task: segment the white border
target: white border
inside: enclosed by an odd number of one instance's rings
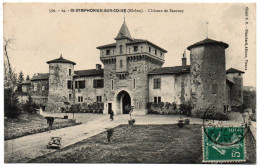
[[[55,1],[49,0],[38,0],[40,1],[34,0],[2,0],[0,8],[0,18],[1,30],[0,34],[1,38],[1,46],[3,46],[3,2],[15,2],[19,3],[30,2],[38,3],[36,2],[47,3],[61,3],[65,2],[66,3],[71,2],[69,3],[86,2],[95,3],[100,2],[126,3],[151,2],[174,3],[256,3],[256,12],[257,14],[256,19],[256,27],[258,27],[259,19],[260,17],[257,11],[258,1],[256,0],[200,0],[127,0],[106,0],[108,1],[102,0],[53,0]],[[0,105],[2,110],[0,111],[1,135],[1,142],[0,146],[1,146],[0,166],[36,166],[34,165],[41,166],[60,166],[64,167],[73,165],[82,166],[105,166],[128,166],[149,166],[163,166],[167,165],[176,166],[187,166],[187,164],[167,164],[163,165],[153,164],[4,164],[4,137],[4,122],[3,101],[4,97],[3,92],[3,73],[4,75],[3,66],[3,47],[0,47],[0,52],[1,54],[0,59],[1,65],[0,71],[2,75],[0,75],[0,88],[1,86],[0,93],[1,96],[0,101]],[[219,166],[223,167],[223,164],[219,164],[213,165],[215,164],[189,164],[189,166]],[[256,142],[257,148],[257,164],[259,164],[259,160],[260,154],[258,144],[258,142]],[[256,65],[257,69],[257,87],[259,87],[260,85],[258,81],[259,73],[259,69]],[[256,50],[256,60],[259,65],[259,59],[257,59],[259,55]],[[257,98],[257,110],[259,106],[259,98]],[[259,33],[256,33],[258,42],[259,40]],[[259,92],[257,88],[257,97],[259,97]],[[257,134],[260,132],[259,128],[257,128]],[[257,49],[259,45],[257,41],[256,47]],[[259,114],[257,114],[257,120],[259,120]],[[245,166],[253,166],[251,165],[242,165]],[[230,165],[224,165],[227,166],[232,166]],[[259,141],[258,138],[256,141]]]

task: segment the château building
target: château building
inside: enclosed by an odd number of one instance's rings
[[[103,64],[103,67],[99,64],[93,69],[75,71],[74,67],[76,63],[62,57],[46,62],[49,66],[49,73],[39,74],[34,77],[29,81],[24,82],[22,88],[23,92],[29,93],[34,101],[44,107],[46,111],[56,112],[60,112],[59,108],[63,106],[65,101],[71,104],[100,102],[104,103],[104,108],[103,113],[106,114],[113,110],[115,114],[124,114],[126,105],[134,106],[133,114],[143,115],[147,114],[147,103],[152,102],[156,103],[163,102],[175,102],[179,104],[190,102],[193,108],[193,111],[207,109],[212,103],[219,111],[230,110],[231,106],[238,105],[237,101],[243,103],[243,71],[232,68],[226,70],[226,64],[225,51],[229,46],[228,44],[207,38],[186,48],[190,51],[190,65],[187,65],[186,56],[186,52],[181,56],[182,62],[181,66],[167,67],[162,67],[165,61],[166,50],[150,41],[142,39],[133,39],[124,20],[122,27],[115,38],[115,42],[97,47],[100,51],[100,59]]]

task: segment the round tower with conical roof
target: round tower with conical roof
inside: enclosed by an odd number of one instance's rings
[[[225,49],[228,48],[228,44],[207,38],[207,39],[196,43],[192,45],[187,48],[190,52],[191,77],[191,101],[193,108],[193,112],[192,110],[193,115],[201,115],[212,105],[214,105],[210,108],[214,108],[217,111],[222,112],[224,111],[224,107],[226,100],[225,92],[226,84],[226,70],[225,53]]]
[[[49,63],[49,88],[48,101],[46,107],[46,111],[53,112],[60,112],[62,107],[66,107],[66,105],[74,103],[73,102],[73,82],[74,66],[76,63],[66,59],[64,59],[61,54],[60,58],[52,60],[47,62],[48,65]]]

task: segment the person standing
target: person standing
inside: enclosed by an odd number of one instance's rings
[[[114,113],[112,109],[110,113],[110,118],[112,122],[114,118],[112,117],[114,117]]]

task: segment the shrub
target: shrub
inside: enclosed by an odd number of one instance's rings
[[[189,125],[190,123],[190,119],[185,119],[185,125]]]
[[[178,122],[178,127],[181,128],[185,126],[185,124],[184,120],[180,119]]]
[[[135,119],[130,119],[132,120],[128,120],[129,125],[134,125],[135,121]]]
[[[250,115],[250,119],[253,121],[256,121],[256,113],[254,113]]]
[[[114,131],[112,130],[114,129],[107,129],[107,138],[109,143],[110,141],[110,140],[112,136]]]
[[[180,109],[179,107],[180,111],[181,109],[182,115],[191,116],[191,113],[192,107],[190,103],[183,103],[185,104],[180,104]]]
[[[10,89],[4,89],[4,116],[10,118],[17,118],[21,113],[19,105],[19,101],[17,96],[15,92],[11,91],[13,90],[9,88]]]
[[[54,117],[44,117],[47,119],[47,124],[50,126],[48,127],[52,127],[54,122]]]
[[[40,106],[34,102],[33,101],[30,95],[29,96],[27,102],[24,104],[22,106],[23,111],[30,113],[36,113],[37,110]]]
[[[197,110],[193,112],[194,117],[205,119],[214,120],[212,119],[217,120],[228,120],[230,119],[226,113],[225,115],[225,113],[212,110],[209,110],[205,115],[205,110],[204,112],[200,110]]]

